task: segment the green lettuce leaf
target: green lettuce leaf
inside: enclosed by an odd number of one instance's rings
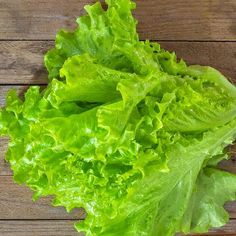
[[[0,110],[0,135],[9,136],[10,140],[6,158],[10,165],[17,183],[27,185],[34,193],[34,201],[40,197],[50,195],[54,196],[52,204],[56,206],[63,206],[69,211],[83,206],[88,215],[84,221],[74,224],[77,230],[89,236],[137,236],[172,236],[179,232],[187,233],[207,232],[210,228],[223,226],[228,220],[228,214],[224,209],[225,202],[235,200],[236,184],[236,176],[218,169],[217,164],[227,156],[226,147],[236,139],[236,88],[218,71],[210,67],[198,66],[189,66],[182,60],[178,61],[176,55],[161,48],[159,44],[139,41],[136,26],[137,22],[131,14],[136,5],[131,0],[106,0],[108,7],[105,11],[99,2],[84,8],[88,14],[77,19],[78,28],[71,32],[61,30],[57,35],[54,49],[50,50],[45,56],[45,64],[49,74],[49,84],[43,91],[37,86],[30,87],[21,101],[15,90],[9,91],[6,100],[6,106]]]

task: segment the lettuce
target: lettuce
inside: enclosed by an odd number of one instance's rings
[[[88,215],[83,222],[75,224],[76,229],[89,235],[113,236],[124,235],[171,236],[178,232],[189,233],[207,232],[211,227],[219,227],[227,223],[229,217],[223,206],[225,202],[235,200],[236,184],[236,175],[219,170],[217,164],[228,156],[225,148],[234,141],[236,134],[236,88],[219,72],[211,67],[195,66],[187,66],[183,60],[178,61],[175,54],[164,50],[156,43],[139,41],[136,26],[137,22],[131,14],[136,5],[131,0],[107,0],[108,9],[104,10],[99,2],[91,6],[86,6],[87,15],[78,18],[79,27],[73,32],[62,30],[57,34],[55,47],[45,55],[45,62],[49,75],[50,83],[42,92],[38,86],[29,87],[23,102],[12,89],[6,97],[6,107],[0,110],[0,134],[11,137],[6,157],[14,174],[14,179],[17,183],[26,185],[33,190],[35,200],[43,196],[54,195],[53,206],[63,206],[69,211],[75,208],[83,207]]]

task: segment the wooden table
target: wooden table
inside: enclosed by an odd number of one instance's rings
[[[137,0],[137,9],[135,14],[139,21],[138,30],[142,39],[149,39],[155,41],[159,41],[164,48],[176,52],[179,57],[183,57],[189,64],[195,64],[210,65],[220,70],[233,81],[236,82],[236,0]],[[4,99],[7,91],[11,88],[16,88],[20,94],[31,84],[38,84],[42,85],[47,83],[46,74],[43,64],[43,54],[53,46],[56,31],[62,27],[69,28],[75,27],[75,18],[83,13],[83,6],[94,1],[88,0],[0,0],[0,106],[4,105]],[[4,155],[7,144],[7,139],[0,139],[0,236],[74,236],[78,235],[73,228],[73,220],[83,220],[85,216],[83,210],[78,210],[68,215],[63,208],[55,208],[50,206],[50,198],[44,198],[35,203],[31,201],[31,193],[27,188],[14,184],[12,180],[12,174],[4,160]],[[230,213],[231,219],[228,225],[219,230],[214,230],[206,235],[236,235],[236,203],[231,203],[226,206]],[[236,173],[236,154],[231,161],[220,164],[223,169]]]

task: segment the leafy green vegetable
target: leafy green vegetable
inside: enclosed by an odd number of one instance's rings
[[[87,212],[87,217],[83,222],[75,225],[76,229],[89,235],[114,236],[123,235],[128,236],[145,235],[171,236],[178,232],[207,232],[209,228],[222,226],[228,221],[228,214],[223,207],[226,201],[235,200],[236,184],[236,176],[218,169],[216,164],[227,157],[225,149],[236,138],[236,88],[218,71],[210,67],[194,66],[187,66],[183,60],[177,61],[175,54],[161,49],[159,44],[139,41],[136,29],[136,22],[131,12],[136,6],[131,0],[107,0],[108,9],[104,10],[99,2],[85,8],[88,14],[77,19],[79,26],[74,32],[60,31],[56,38],[56,47],[48,52],[45,57],[45,64],[48,70],[50,81],[46,89],[41,92],[39,86],[33,86],[26,92],[24,101],[20,100],[14,90],[8,92],[6,107],[0,110],[0,134],[10,136],[10,141],[6,158],[9,162],[14,173],[15,182],[29,186],[34,192],[34,199],[49,195],[54,195],[53,205],[66,207],[68,211],[82,206]]]

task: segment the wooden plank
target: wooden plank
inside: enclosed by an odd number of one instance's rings
[[[53,42],[36,41],[2,41],[0,44],[0,66],[0,84],[42,84],[47,83],[47,74],[43,64],[43,55],[48,49],[52,48],[54,44]],[[200,42],[161,42],[161,44],[166,50],[175,51],[179,58],[183,58],[189,64],[209,65],[218,69],[227,76],[230,77],[236,81],[236,72],[235,68],[236,60],[236,42]]]
[[[222,170],[225,170],[236,174],[236,143],[235,141],[234,145],[232,145],[229,149],[229,156],[231,157],[230,160],[225,160],[220,163],[219,166]]]
[[[51,236],[85,236],[81,233],[77,233],[73,226],[73,221],[52,220],[46,221],[30,221],[13,220],[9,221],[0,221],[0,229],[1,235],[6,236],[46,236],[44,235]],[[227,225],[221,228],[212,230],[206,234],[192,234],[188,236],[217,236],[221,235],[228,236],[235,236],[236,228],[236,220],[231,220]],[[182,234],[177,234],[179,236]]]
[[[225,41],[230,40],[235,40],[235,34],[236,30],[235,26],[236,20],[235,14],[236,4],[236,0],[197,0],[199,1],[191,0],[164,0],[166,1],[158,0],[146,0],[144,1],[140,0],[136,2],[138,7],[136,14],[139,21],[138,33],[140,31],[141,39],[164,40],[214,40],[218,41],[223,40]]]
[[[0,179],[0,220],[4,220],[25,219],[23,220],[32,219],[46,219],[84,219],[86,213],[81,209],[77,209],[70,213],[67,213],[63,207],[53,207],[51,204],[51,199],[53,198],[48,197],[42,198],[35,202],[32,201],[32,192],[25,186],[21,186],[13,182],[13,178],[9,176],[1,176]]]
[[[8,164],[5,160],[6,159],[4,159],[8,144],[8,138],[4,137],[0,137],[0,176],[12,175],[12,173]]]
[[[196,0],[164,0],[137,0],[137,8],[135,15],[139,22],[138,30],[140,33],[140,39],[162,40],[235,40],[235,34],[236,30],[235,26],[236,19],[235,14],[236,4],[235,0]],[[0,39],[31,39],[35,40],[44,39],[54,39],[57,31],[62,28],[66,28],[70,29],[75,27],[75,18],[84,13],[83,6],[94,2],[94,0],[83,0],[79,1],[75,0],[66,1],[62,0],[40,0],[36,1],[32,0],[16,0],[12,1],[6,0],[1,0],[0,5]]]
[[[42,84],[47,82],[47,75],[46,70],[43,63],[43,54],[45,54],[48,49],[52,48],[54,43],[52,42],[21,42],[12,42],[2,41],[0,44],[0,84],[25,84],[29,83],[34,84]]]
[[[228,213],[229,213],[230,217],[230,218],[235,219],[236,217],[236,201],[232,201],[234,202],[229,202],[224,205],[226,206],[224,206]]]
[[[84,234],[78,233],[76,231],[73,226],[74,222],[75,221],[69,221],[55,220],[33,221],[34,220],[23,221],[19,220],[3,221],[0,220],[0,231],[2,236],[46,236],[44,235],[51,236],[84,236]]]
[[[32,201],[32,192],[28,188],[24,186],[20,186],[14,183],[12,176],[0,176],[0,193],[1,191],[0,200],[0,220],[3,219],[57,219],[84,219],[85,215],[84,211],[80,209],[69,214],[65,212],[64,208],[57,207],[57,208],[51,206],[51,198],[47,197],[48,198],[41,198],[39,201],[35,202]],[[236,201],[234,202],[230,202],[225,205],[226,210],[229,212],[231,218],[236,218]]]
[[[234,83],[236,84],[236,72],[235,68],[236,62],[236,43],[224,42],[195,42],[161,42],[161,46],[167,50],[176,52],[178,58],[183,58],[187,64],[191,65],[195,64],[212,66],[220,71],[226,76]]]

